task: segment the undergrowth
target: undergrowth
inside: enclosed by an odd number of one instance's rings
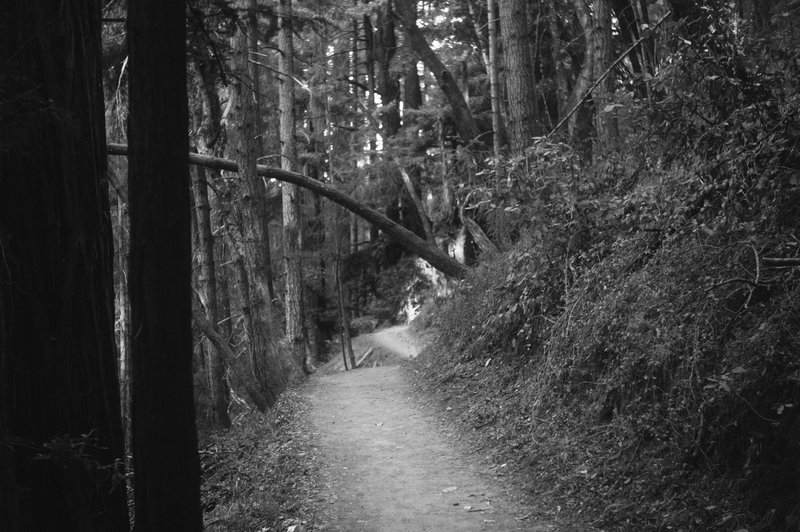
[[[662,92],[660,101],[631,112],[625,143],[582,168],[566,146],[541,139],[525,157],[495,168],[481,191],[482,218],[497,242],[513,242],[506,253],[482,265],[460,284],[453,296],[422,313],[440,331],[437,345],[422,358],[428,380],[452,400],[461,419],[529,474],[531,489],[560,501],[553,515],[585,516],[594,526],[617,530],[800,530],[800,210],[800,97],[794,63],[779,52],[724,32],[724,25],[708,42],[682,45],[655,84]],[[736,61],[719,61],[722,52],[736,56]]]
[[[266,413],[251,412],[243,415],[234,422],[234,426],[228,431],[201,433],[200,452],[202,471],[201,497],[203,506],[205,530],[255,532],[285,531],[290,525],[303,525],[311,516],[309,494],[313,492],[314,462],[307,457],[309,436],[307,427],[300,426],[307,407],[300,399],[298,390],[290,389],[282,394],[277,404]]]

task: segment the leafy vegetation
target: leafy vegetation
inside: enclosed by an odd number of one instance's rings
[[[786,24],[768,38],[755,38],[735,27],[732,16],[722,16],[699,40],[681,39],[652,84],[659,98],[631,105],[621,94],[611,106],[625,105],[621,143],[583,167],[567,146],[541,140],[518,159],[503,162],[485,175],[486,186],[472,191],[497,242],[514,241],[508,252],[480,265],[450,298],[426,309],[422,316],[441,331],[437,346],[425,358],[426,377],[454,406],[464,424],[479,430],[530,475],[532,489],[544,490],[561,502],[561,516],[588,514],[597,527],[628,530],[796,530],[800,523],[798,443],[800,439],[800,282],[798,135],[800,131],[800,87],[797,81],[797,39]]]

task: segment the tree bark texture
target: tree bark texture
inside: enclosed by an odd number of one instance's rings
[[[392,61],[396,53],[398,43],[395,33],[395,22],[392,10],[392,2],[390,1],[380,8],[377,18],[374,53],[377,67],[377,92],[381,95],[382,107],[380,112],[381,116],[382,136],[386,139],[396,135],[400,128],[400,89],[399,76],[392,68]]]
[[[200,167],[196,167],[192,181],[192,188],[194,197],[196,221],[199,235],[199,258],[200,262],[199,291],[202,295],[202,301],[207,319],[214,327],[218,327],[219,317],[217,291],[217,276],[214,252],[214,241],[211,225],[211,216],[205,171]],[[206,347],[206,368],[212,412],[215,425],[225,428],[229,428],[231,423],[228,413],[229,392],[225,377],[225,365],[224,353],[213,344]]]
[[[409,0],[396,0],[396,15],[402,23],[409,44],[423,62],[432,72],[452,109],[454,119],[458,133],[464,143],[469,146],[479,137],[480,131],[468,105],[455,79],[428,44],[422,32],[414,22],[416,18],[413,12],[415,4]]]
[[[340,319],[340,335],[345,368],[347,368],[349,359],[350,369],[356,369],[355,359],[350,331],[350,314],[347,301],[348,299],[343,287],[341,272],[341,266],[342,264],[341,255],[337,252],[335,268],[335,273],[338,303]]]
[[[256,160],[262,154],[263,144],[261,140],[264,136],[264,125],[262,121],[261,88],[261,83],[258,60],[258,40],[259,35],[258,18],[258,0],[247,0],[247,31],[248,53],[247,69],[251,80],[253,112],[252,119],[256,135],[254,139]],[[258,268],[257,273],[268,310],[272,308],[276,300],[272,264],[268,209],[266,203],[266,188],[256,177],[255,188],[260,239],[258,243],[262,266]]]
[[[528,25],[528,0],[503,0],[498,3],[500,19],[501,36],[503,40],[505,67],[505,78],[508,101],[508,116],[507,123],[510,152],[518,156],[531,142],[536,126],[536,96],[534,70],[532,60],[532,37]]]
[[[590,161],[592,157],[592,149],[591,134],[593,107],[586,103],[582,103],[587,95],[593,80],[592,76],[594,72],[595,52],[592,15],[584,0],[573,0],[573,5],[583,30],[584,48],[583,62],[579,72],[573,84],[572,90],[567,101],[567,108],[571,109],[580,103],[579,107],[570,117],[568,123],[570,137],[573,145],[584,161]]]
[[[497,36],[496,0],[487,0],[488,36],[488,55],[487,66],[490,82],[490,90],[493,136],[493,153],[496,158],[500,157],[502,149],[502,138],[501,134],[502,128],[502,104],[500,92],[499,79],[498,47]]]
[[[294,355],[303,366],[307,369],[305,348],[302,305],[303,301],[302,265],[300,255],[301,241],[299,217],[298,188],[293,184],[283,184],[282,189],[283,227],[283,259],[286,279],[285,288],[285,299],[286,339]],[[297,156],[295,133],[294,82],[291,77],[293,73],[293,67],[292,4],[291,0],[280,0],[279,5],[279,98],[281,154],[281,168],[286,171],[295,172]]]
[[[430,221],[418,194],[417,194],[410,176],[405,169],[400,168],[399,170],[406,191],[419,216],[427,241],[435,246],[435,240]]]
[[[548,20],[551,39],[551,52],[555,75],[555,84],[558,110],[555,118],[556,122],[564,117],[567,110],[569,93],[568,84],[568,71],[567,66],[568,60],[568,56],[561,38],[561,33],[562,27],[558,8],[559,6],[559,0],[548,0]]]
[[[414,54],[410,54],[413,59],[408,62],[404,69],[404,83],[403,100],[405,109],[420,109],[422,105],[422,95],[420,83],[420,78],[417,66],[417,61]],[[417,15],[416,9],[409,11],[409,16],[414,18],[408,22],[416,26]],[[406,48],[412,49],[406,41],[403,45]]]
[[[613,108],[606,110],[614,91],[614,81],[613,76],[604,75],[606,70],[613,60],[612,23],[612,12],[610,0],[595,0],[589,21],[592,25],[591,31],[585,33],[592,36],[592,72],[591,79],[597,83],[592,95],[595,106],[594,120],[598,147],[604,150],[617,148],[618,130],[616,112]]]
[[[41,530],[90,531],[127,529],[127,510],[118,467],[124,456],[119,402],[114,327],[113,243],[106,178],[104,110],[100,71],[101,2],[95,1],[42,1],[6,2],[0,8],[0,89],[4,105],[0,125],[0,359],[0,527],[11,532]]]
[[[193,398],[191,313],[191,216],[189,200],[188,135],[188,107],[186,87],[186,33],[185,6],[181,3],[143,0],[129,4],[127,20],[129,63],[129,186],[131,226],[130,277],[129,285],[132,319],[133,378],[132,396],[135,485],[136,530],[202,530],[199,486],[200,474]]]

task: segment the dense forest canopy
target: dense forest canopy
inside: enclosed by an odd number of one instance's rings
[[[125,521],[124,472],[134,468],[137,527],[159,521],[172,485],[160,475],[198,469],[196,429],[229,428],[244,412],[269,410],[283,390],[335,355],[356,366],[349,336],[369,327],[419,318],[444,331],[432,378],[443,385],[495,357],[505,364],[494,389],[519,396],[507,441],[523,448],[562,437],[555,422],[571,427],[581,449],[592,449],[590,429],[617,429],[595,456],[616,446],[652,460],[647,471],[613,470],[633,482],[597,489],[611,500],[662,502],[608,507],[602,527],[731,529],[763,523],[763,530],[798,527],[800,366],[797,361],[800,92],[800,3],[794,0],[454,0],[448,1],[192,0],[169,9],[156,2],[38,0],[0,8],[0,389],[0,507],[14,531],[50,523],[36,511],[45,503],[68,515],[67,530],[105,529]],[[657,476],[666,491],[683,482],[715,494],[727,477],[733,486],[720,503],[664,502],[642,485]],[[198,475],[169,519],[199,528]],[[156,457],[158,436],[177,423],[180,428]],[[575,449],[565,460],[590,460]],[[668,460],[692,466],[670,470]]]

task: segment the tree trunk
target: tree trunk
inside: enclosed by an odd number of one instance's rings
[[[252,381],[244,384],[248,395],[259,411],[263,412],[275,403],[279,394],[283,390],[279,387],[266,385],[265,365],[262,361],[267,351],[266,341],[264,342],[256,319],[254,315],[252,302],[253,298],[244,256],[236,251],[234,265],[241,305],[241,312],[243,317],[249,347],[248,351]]]
[[[404,92],[403,97],[404,105],[404,109],[420,109],[422,105],[422,94],[420,84],[420,78],[417,66],[417,60],[414,53],[409,53],[410,58],[404,69]],[[413,21],[408,22],[416,25],[417,15],[415,9],[408,14],[413,17]],[[414,52],[406,41],[402,46],[409,49]],[[409,122],[405,120],[405,125]]]
[[[618,142],[617,112],[612,108],[606,109],[611,100],[614,90],[614,76],[603,75],[613,60],[613,46],[611,25],[612,21],[610,0],[595,0],[591,14],[589,19],[593,25],[592,29],[588,32],[592,37],[594,51],[592,55],[592,81],[599,81],[593,91],[592,97],[595,109],[594,119],[598,147],[605,151],[616,149]]]
[[[128,281],[129,241],[127,236],[129,229],[127,214],[127,201],[123,202],[122,198],[118,196],[117,205],[117,213],[118,217],[116,241],[118,258],[118,282],[116,286],[116,306],[119,312],[118,323],[119,323],[117,345],[119,350],[118,363],[118,372],[123,435],[126,449],[130,449],[132,445],[131,404],[131,364],[130,341],[130,309],[127,285]],[[126,468],[133,468],[126,452]]]
[[[311,365],[306,350],[303,322],[303,287],[302,264],[300,256],[301,240],[299,217],[298,190],[296,185],[291,184],[282,186],[283,228],[283,247],[286,282],[285,287],[285,303],[286,339],[294,355],[306,371],[310,371]],[[279,0],[279,94],[281,157],[281,168],[286,171],[295,172],[297,158],[295,133],[294,82],[291,77],[293,72],[292,4],[291,0]]]
[[[394,19],[391,2],[388,2],[379,9],[377,20],[377,30],[375,38],[375,58],[377,66],[377,91],[381,97],[382,107],[380,113],[381,117],[382,133],[384,140],[395,136],[400,128],[400,87],[398,74],[392,70],[392,61],[397,49],[397,42],[394,25]]]
[[[340,330],[343,354],[345,357],[345,367],[347,367],[347,359],[349,359],[351,369],[356,369],[355,359],[350,331],[350,315],[347,303],[347,298],[344,291],[341,275],[341,257],[337,249],[335,271],[340,319]]]
[[[118,464],[124,459],[114,338],[113,247],[106,178],[104,113],[100,68],[100,1],[52,1],[4,2],[0,35],[3,110],[0,125],[0,360],[0,507],[3,529],[11,532],[47,530],[72,531],[124,530],[128,527],[124,484],[117,484]],[[85,466],[95,461],[100,468]]]
[[[502,106],[499,82],[498,48],[497,37],[497,19],[495,16],[496,8],[495,10],[496,0],[487,0],[488,24],[488,57],[487,68],[490,80],[490,91],[493,133],[493,150],[495,158],[499,158],[501,154],[502,146],[501,142],[502,120],[501,110]]]
[[[551,51],[555,74],[555,81],[557,104],[557,115],[555,119],[557,121],[564,117],[568,109],[568,100],[569,96],[568,83],[568,73],[566,68],[568,55],[561,39],[561,27],[557,5],[557,0],[548,0],[548,19],[551,38]]]
[[[247,0],[247,39],[249,60],[247,66],[251,81],[253,102],[252,106],[255,137],[253,138],[256,162],[262,153],[263,142],[259,140],[264,136],[261,107],[261,83],[258,60],[258,38],[259,34],[258,21],[258,0]],[[257,274],[264,286],[263,290],[267,310],[271,310],[276,300],[271,255],[271,241],[269,227],[269,215],[266,203],[266,189],[256,177],[255,190],[260,238],[258,243],[261,262]]]
[[[482,28],[483,26],[482,13],[477,12],[475,4],[481,5],[479,0],[465,0],[470,17],[470,22],[480,49],[482,62],[488,75],[490,75],[491,63],[489,48],[489,37],[483,33]],[[494,10],[487,0],[486,4],[489,8],[487,11],[487,27],[492,24],[492,19],[494,14]]]
[[[431,48],[421,31],[414,22],[416,18],[413,12],[415,4],[409,0],[396,0],[396,15],[403,25],[409,44],[419,57],[433,73],[443,93],[452,109],[454,119],[459,136],[467,146],[479,141],[480,132],[473,116],[454,78]]]
[[[369,15],[364,15],[363,18],[365,49],[365,65],[367,80],[367,99],[368,121],[374,115],[376,104],[375,91],[376,93],[376,74],[375,70],[376,54],[376,47],[374,31],[372,25],[371,20]],[[378,127],[368,128],[369,134],[368,144],[369,150],[369,163],[374,161],[376,149],[377,149],[376,134],[378,134]],[[357,227],[358,223],[355,219],[357,233]]]
[[[257,170],[258,174],[266,178],[293,184],[309,189],[333,201],[387,233],[409,252],[417,255],[429,262],[433,267],[450,276],[463,277],[469,269],[458,263],[407,229],[395,223],[379,212],[351,198],[330,185],[307,177],[297,173],[258,165]],[[190,154],[190,163],[236,172],[238,167],[235,161],[196,154]],[[108,144],[108,152],[112,155],[127,155],[127,146],[118,144]]]
[[[214,254],[214,241],[211,225],[211,218],[206,177],[200,166],[193,174],[192,187],[195,202],[196,216],[196,225],[199,233],[200,287],[200,292],[207,319],[213,327],[217,327],[219,322],[219,314],[217,298],[217,278]],[[214,422],[219,427],[230,428],[231,422],[228,413],[229,392],[225,378],[225,367],[224,354],[212,344],[206,347],[206,370]]]
[[[573,0],[573,4],[584,33],[584,56],[580,71],[575,81],[567,103],[567,108],[571,109],[584,100],[592,83],[592,76],[594,72],[594,61],[595,45],[593,32],[594,26],[591,13],[583,0]],[[593,108],[594,101],[588,101],[580,105],[579,109],[570,118],[568,123],[570,138],[575,149],[584,161],[592,161],[592,147],[591,136]]]
[[[422,224],[426,239],[431,244],[435,245],[435,240],[430,221],[408,173],[405,169],[399,169],[404,186],[417,212]]]
[[[528,24],[528,0],[503,0],[498,3],[500,18],[500,25],[504,48],[506,91],[508,98],[508,118],[507,122],[510,150],[513,155],[520,155],[526,147],[530,145],[534,134],[537,120],[536,111],[536,96],[534,70],[531,62],[532,52],[532,44]]]
[[[132,389],[136,530],[202,530],[202,512],[200,506],[200,471],[193,399],[191,315],[192,311],[188,143],[188,108],[186,86],[186,25],[184,4],[146,0],[129,4],[127,19],[129,61],[129,183],[131,230],[130,294],[133,336],[133,382]]]

